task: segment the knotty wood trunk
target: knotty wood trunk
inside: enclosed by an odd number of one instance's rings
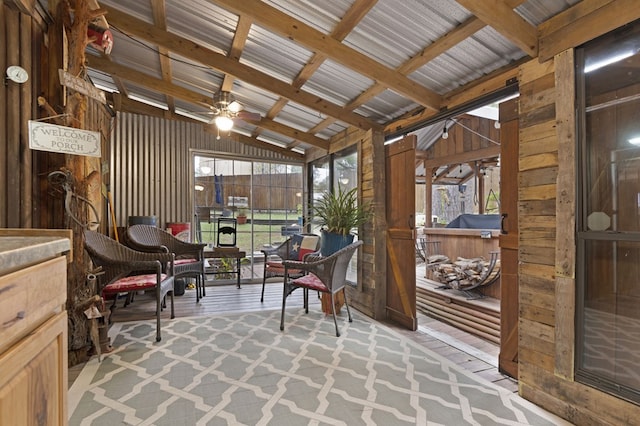
[[[73,229],[73,242],[74,262],[68,266],[67,307],[69,318],[69,364],[73,365],[86,360],[90,342],[89,324],[82,311],[82,302],[96,293],[95,286],[88,286],[86,282],[87,271],[91,268],[90,262],[84,251],[84,226],[73,220],[65,210],[64,215],[54,215],[49,227]],[[86,71],[85,64],[85,48],[89,41],[87,37],[87,26],[101,12],[90,10],[88,2],[84,0],[50,2],[50,6],[56,18],[51,30],[57,40],[65,33],[67,44],[61,43],[62,50],[52,49],[49,72],[50,78],[57,83],[58,68],[63,68],[66,59],[66,70],[74,76],[82,77]],[[87,198],[102,217],[103,205],[101,192],[102,178],[99,158],[65,154],[62,168],[73,176],[73,190],[77,196]],[[65,114],[63,119],[54,120],[57,124],[80,129],[94,129],[100,126],[99,114],[93,114],[91,122],[87,123],[87,115],[88,101],[86,96],[68,89],[62,92],[61,87],[50,82],[49,89],[50,100],[48,105],[64,105],[64,111],[54,111]],[[101,217],[95,218],[92,211],[87,204],[74,199],[71,204],[70,213],[83,224],[101,221]],[[49,106],[47,112],[49,116],[54,113]],[[62,102],[58,102],[58,95],[61,91]]]

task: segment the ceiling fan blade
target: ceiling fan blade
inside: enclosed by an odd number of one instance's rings
[[[261,117],[259,113],[255,113],[246,111],[241,111],[237,113],[237,118],[245,120],[254,121],[260,121]]]

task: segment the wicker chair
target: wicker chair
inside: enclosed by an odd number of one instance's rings
[[[84,246],[95,266],[100,267],[102,272],[98,275],[99,291],[103,298],[108,299],[112,298],[116,299],[118,294],[154,289],[156,297],[156,313],[157,323],[156,342],[161,340],[160,314],[165,303],[165,297],[169,293],[171,301],[171,318],[175,318],[173,297],[174,281],[173,271],[174,265],[174,255],[170,253],[147,253],[139,252],[129,248],[106,236],[90,230],[84,230],[85,241]]]
[[[305,255],[309,253],[318,251],[320,246],[320,237],[315,234],[294,234],[276,247],[272,248],[267,248],[260,250],[264,255],[264,268],[261,298],[262,303],[264,300],[264,292],[267,278],[280,277],[285,277],[285,268],[282,262],[284,260],[303,260]],[[288,278],[298,278],[305,274],[300,270],[290,269],[288,272]],[[272,256],[277,256],[279,260],[272,260]]]
[[[146,225],[133,225],[128,228],[126,232],[126,244],[133,249],[138,251],[160,253],[173,253],[175,256],[175,263],[174,274],[175,278],[192,277],[196,278],[196,291],[197,301],[204,296],[204,288],[206,279],[204,265],[204,250],[206,244],[191,243],[180,240],[171,234],[154,226]]]
[[[297,288],[304,288],[304,304],[305,312],[308,313],[308,289],[329,294],[331,299],[331,306],[335,306],[334,294],[343,291],[345,305],[347,309],[349,323],[352,319],[344,288],[345,288],[348,265],[356,250],[363,242],[359,240],[324,258],[319,254],[308,254],[304,261],[297,261],[287,260],[283,261],[285,268],[285,274],[291,269],[300,270],[308,273],[299,278],[291,280],[285,279],[282,308],[280,329],[284,331],[284,319],[286,298]],[[336,309],[332,309],[337,338],[340,336],[336,316]]]

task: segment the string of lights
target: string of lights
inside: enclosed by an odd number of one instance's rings
[[[488,141],[497,145],[500,145],[500,143],[474,130],[463,124],[459,121],[451,118],[452,119],[446,119],[443,128],[442,139],[448,139],[449,136],[448,131],[447,123],[450,121],[460,126],[474,134]],[[496,122],[496,128],[499,128],[499,122]]]

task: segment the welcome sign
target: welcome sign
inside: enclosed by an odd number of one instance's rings
[[[29,145],[30,149],[45,151],[96,157],[101,157],[101,141],[99,132],[85,130],[29,120]]]

